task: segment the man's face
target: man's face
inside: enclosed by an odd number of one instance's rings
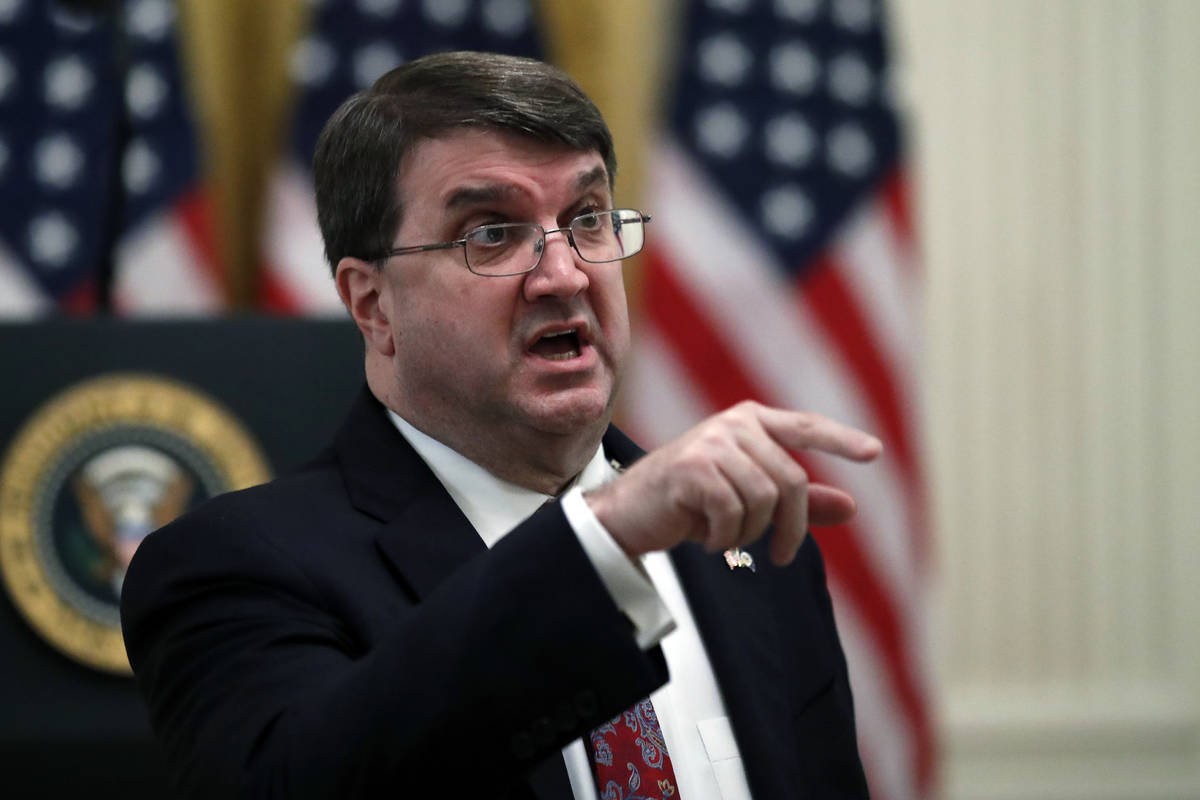
[[[528,274],[486,278],[468,271],[461,248],[392,257],[386,262],[381,301],[389,311],[395,383],[388,394],[398,412],[427,432],[439,437],[447,428],[505,440],[511,431],[531,430],[554,434],[590,433],[607,424],[629,345],[629,323],[620,262],[596,264],[581,261],[562,233],[549,234],[539,266]],[[579,214],[612,207],[607,175],[600,154],[550,146],[506,134],[466,130],[420,143],[407,158],[398,181],[404,220],[394,240],[395,247],[457,240],[480,224],[535,221],[547,230],[567,225]]]

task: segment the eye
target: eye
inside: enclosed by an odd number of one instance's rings
[[[511,237],[511,229],[509,225],[488,225],[479,227],[471,231],[467,237],[471,244],[484,247],[503,246]]]
[[[598,212],[590,210],[577,216],[572,223],[572,228],[577,231],[591,231],[599,229],[603,224],[603,212]]]

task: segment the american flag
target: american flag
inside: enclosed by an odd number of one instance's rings
[[[313,151],[321,127],[341,102],[354,92],[367,88],[383,73],[400,64],[432,52],[463,49],[492,51],[541,58],[542,50],[535,10],[530,0],[323,0],[316,2],[310,31],[295,44],[289,68],[299,97],[289,147],[272,180],[265,236],[266,267],[262,290],[262,306],[276,312],[344,314],[331,280],[317,223],[310,167]]]
[[[626,397],[627,424],[642,442],[664,441],[718,410],[749,397],[776,406],[815,410],[878,434],[886,444],[883,459],[869,466],[852,465],[810,451],[799,455],[812,479],[847,488],[859,501],[859,514],[849,525],[814,531],[823,550],[856,700],[860,744],[874,796],[890,800],[926,797],[932,793],[934,750],[926,676],[927,543],[916,390],[918,343],[915,316],[919,284],[884,29],[884,12],[878,0],[695,0],[686,5],[669,123],[650,160],[648,209],[655,216],[643,281],[644,319]]]
[[[0,194],[5,206],[0,218],[0,316],[25,317],[58,309],[83,313],[105,306],[122,313],[208,312],[224,305],[210,234],[206,200],[199,180],[196,137],[180,71],[175,2],[168,0],[125,0],[103,13],[86,13],[50,1],[0,0]]]

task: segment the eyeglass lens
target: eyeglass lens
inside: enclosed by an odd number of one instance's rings
[[[494,275],[515,274],[530,270],[539,262],[544,245],[543,229],[535,224],[516,223],[481,226],[467,234],[465,245],[467,264],[475,272]],[[594,262],[616,261],[639,252],[644,242],[644,226],[640,212],[628,208],[582,215],[571,222],[570,231],[576,250],[584,260]]]

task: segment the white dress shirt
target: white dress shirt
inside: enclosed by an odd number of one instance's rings
[[[681,800],[746,800],[751,797],[741,759],[715,677],[674,568],[665,552],[648,553],[640,559],[645,572],[638,569],[594,515],[581,494],[613,479],[618,473],[605,457],[602,445],[562,497],[562,508],[579,541],[619,608],[633,623],[636,639],[642,650],[661,644],[670,674],[668,682],[650,695],[673,763]],[[391,420],[431,469],[489,548],[553,497],[506,482],[440,442],[428,436],[389,410]],[[562,750],[576,800],[598,800],[590,763],[583,741],[576,740]]]

